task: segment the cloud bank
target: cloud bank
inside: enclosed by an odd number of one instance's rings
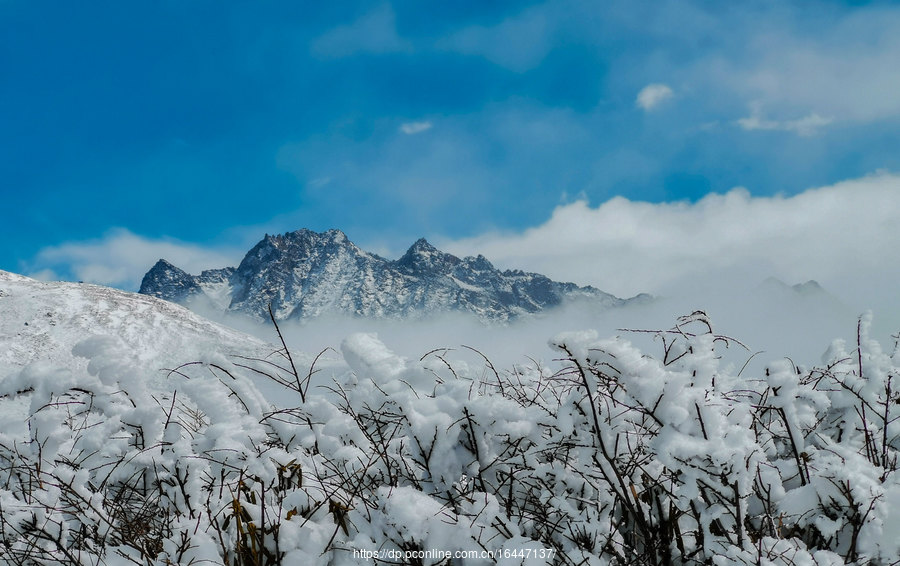
[[[190,273],[198,273],[205,269],[237,265],[246,250],[211,248],[170,239],[154,239],[142,237],[122,228],[116,228],[107,232],[104,237],[96,240],[69,242],[42,249],[34,259],[26,264],[25,274],[41,279],[72,279],[135,291],[139,288],[142,277],[158,259],[163,258]]]
[[[794,196],[754,197],[740,187],[725,194],[710,194],[696,202],[653,203],[635,202],[618,196],[594,208],[584,201],[558,206],[546,223],[518,234],[491,234],[445,243],[447,250],[466,255],[481,253],[499,266],[537,271],[554,278],[592,285],[624,297],[641,292],[668,294],[686,291],[711,292],[730,286],[756,285],[771,275],[793,284],[813,278],[845,300],[857,301],[861,307],[891,308],[896,302],[895,289],[900,271],[895,252],[900,248],[900,175],[881,174],[810,190]]]

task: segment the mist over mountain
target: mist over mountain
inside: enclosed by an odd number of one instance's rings
[[[267,235],[248,252],[238,266],[204,271],[194,276],[161,258],[144,276],[139,292],[181,304],[211,306],[220,312],[241,313],[259,319],[267,319],[269,306],[278,320],[306,320],[328,315],[348,315],[361,318],[414,320],[445,312],[468,312],[485,322],[505,322],[576,301],[586,301],[593,305],[608,308],[649,301],[650,297],[644,294],[628,299],[622,299],[592,287],[554,281],[543,275],[515,270],[498,270],[483,256],[461,258],[438,250],[424,239],[419,239],[398,260],[389,260],[360,249],[338,229],[320,233],[304,229],[280,235]]]

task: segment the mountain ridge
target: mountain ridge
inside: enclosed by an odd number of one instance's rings
[[[358,248],[342,231],[334,229],[319,233],[306,229],[276,235],[267,234],[248,251],[238,266],[204,271],[193,276],[162,258],[144,276],[139,292],[178,303],[189,305],[198,301],[210,304],[218,311],[243,313],[258,319],[267,319],[270,305],[277,320],[306,320],[333,314],[382,319],[418,319],[442,312],[459,311],[471,313],[486,322],[505,322],[544,311],[572,300],[588,300],[605,308],[651,300],[644,293],[630,299],[621,299],[593,287],[553,281],[544,275],[516,270],[501,271],[482,255],[461,258],[437,249],[424,238],[417,239],[399,259],[390,260]]]

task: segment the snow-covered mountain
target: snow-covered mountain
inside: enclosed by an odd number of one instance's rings
[[[586,300],[600,306],[611,307],[650,300],[647,295],[621,299],[592,287],[553,281],[543,275],[515,270],[499,271],[483,256],[460,258],[440,251],[423,239],[417,240],[399,260],[389,260],[360,249],[338,229],[319,233],[304,229],[280,235],[268,235],[248,252],[238,267],[203,271],[200,275],[191,275],[162,259],[147,272],[139,292],[182,304],[211,303],[217,310],[242,313],[261,319],[267,318],[270,304],[277,319],[308,319],[328,314],[387,319],[419,319],[439,312],[458,311],[472,313],[485,321],[504,322],[574,300]]]
[[[811,280],[801,283],[790,285],[775,277],[768,277],[758,286],[760,291],[772,293],[779,293],[796,297],[808,297],[828,295],[828,293],[816,280]]]
[[[78,343],[95,336],[112,341],[133,361],[133,371],[140,371],[150,381],[165,379],[164,369],[217,355],[241,355],[249,357],[262,357],[272,352],[274,347],[248,335],[207,320],[180,306],[156,298],[95,285],[59,282],[42,282],[0,270],[0,380],[17,373],[24,367],[35,362],[46,362],[54,366],[76,369],[87,364],[87,360],[72,353]]]

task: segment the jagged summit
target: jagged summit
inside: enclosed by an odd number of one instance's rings
[[[333,314],[392,319],[421,318],[440,312],[457,311],[472,313],[485,321],[503,322],[559,305],[572,298],[587,299],[604,306],[618,306],[628,302],[594,288],[556,282],[542,275],[520,271],[499,271],[483,256],[461,258],[437,249],[424,238],[419,239],[397,260],[389,260],[357,248],[342,231],[333,229],[321,233],[303,229],[279,235],[267,235],[249,251],[237,267],[205,271],[196,277],[161,259],[144,277],[140,292],[189,305],[196,301],[207,301],[224,311],[245,313],[257,318],[267,318],[270,304],[277,319],[307,319]]]
[[[760,289],[766,289],[776,291],[795,293],[799,295],[806,296],[821,294],[827,294],[827,292],[816,280],[811,280],[801,283],[790,285],[775,277],[771,276],[763,281],[760,285]]]
[[[166,299],[175,302],[180,302],[197,293],[202,293],[202,289],[194,277],[164,259],[160,259],[145,275],[141,284],[140,293]]]
[[[437,254],[440,255],[451,255],[449,254],[445,254],[432,245],[423,237],[418,239],[407,251],[404,257],[409,256],[429,256]]]
[[[803,294],[807,294],[824,293],[825,291],[823,287],[815,280],[809,280],[804,283],[796,284],[791,287],[799,293]]]
[[[439,272],[444,273],[449,271],[455,266],[460,264],[461,260],[455,256],[441,251],[433,246],[424,238],[419,238],[396,263],[400,267],[411,273],[432,272]]]
[[[181,271],[175,266],[163,258],[160,258],[151,270],[155,269],[158,270],[169,270],[169,269]]]

